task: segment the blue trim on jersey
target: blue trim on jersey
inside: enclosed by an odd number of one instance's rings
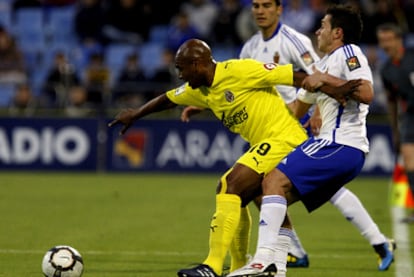
[[[278,195],[273,195],[275,196],[264,196],[262,199],[262,205],[269,204],[276,204],[287,205],[287,201],[286,198],[283,197]]]
[[[279,22],[274,32],[270,38],[266,40],[263,41],[268,41],[272,39],[272,38],[276,36],[281,28],[282,24]]]
[[[342,46],[345,54],[346,58],[349,58],[355,56],[353,49],[351,45],[347,44],[348,45],[344,45]]]
[[[333,132],[333,141],[336,141],[336,129],[340,127],[341,119],[342,115],[344,111],[344,108],[341,104],[338,108],[338,114],[336,120],[336,124],[335,128]]]
[[[293,231],[289,229],[282,227],[281,227],[279,231],[279,235],[282,235],[287,236],[291,238],[293,237]]]
[[[306,48],[300,39],[296,38],[298,37],[290,33],[285,29],[284,29],[280,32],[284,35],[290,40],[297,49],[301,55],[307,52],[307,50]]]
[[[353,55],[353,50],[352,46],[348,44],[345,44],[335,49],[327,55],[329,56],[336,52],[337,51],[341,49],[344,51],[346,58],[348,58],[356,55]],[[350,55],[347,55],[347,51],[346,47],[349,47]]]

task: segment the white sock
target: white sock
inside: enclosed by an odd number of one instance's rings
[[[378,227],[364,207],[357,196],[347,189],[342,187],[330,200],[330,201],[335,207],[339,209],[346,219],[352,223],[360,232],[363,237],[368,240],[371,245],[380,244],[386,242],[386,238],[380,231]]]
[[[292,230],[285,228],[281,227],[279,232],[276,250],[275,257],[275,261],[277,268],[277,272],[276,277],[286,277],[287,267],[287,258],[288,252],[290,245],[292,233]]]
[[[268,195],[263,197],[261,206],[258,239],[257,248],[254,260],[256,260],[268,263],[273,262],[274,258],[274,254],[277,249],[277,243],[279,235],[278,237],[273,234],[279,234],[279,231],[286,215],[287,207],[287,201],[284,197],[277,195]]]
[[[300,239],[297,234],[294,228],[291,231],[291,242],[290,247],[288,252],[299,258],[302,258],[307,254],[301,243]]]

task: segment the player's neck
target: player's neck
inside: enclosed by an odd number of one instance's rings
[[[267,40],[273,36],[279,26],[279,21],[276,21],[275,23],[270,26],[261,28],[261,30],[262,36],[264,40]]]

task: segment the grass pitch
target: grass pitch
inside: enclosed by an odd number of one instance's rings
[[[0,276],[24,277],[41,276],[41,260],[46,251],[53,246],[65,244],[75,247],[83,255],[85,266],[84,277],[163,277],[176,276],[176,271],[203,261],[208,252],[208,242],[209,222],[215,208],[215,189],[219,175],[124,174],[86,174],[1,172],[0,180]],[[355,227],[348,223],[334,207],[329,204],[309,215],[301,204],[297,203],[289,209],[297,231],[310,257],[311,266],[307,269],[289,269],[288,277],[367,277],[376,276],[386,277],[395,276],[395,264],[388,272],[378,272],[376,268],[376,257],[372,248],[359,234]],[[359,178],[347,186],[358,195],[385,235],[393,236],[388,199],[389,180],[378,178]],[[254,224],[251,245],[251,252],[255,251],[258,211],[251,205]],[[414,227],[410,226],[410,242],[414,241]]]

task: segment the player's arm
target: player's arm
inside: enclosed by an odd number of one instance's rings
[[[294,115],[298,118],[301,118],[305,116],[309,109],[312,105],[304,102],[299,99],[296,99],[293,111]]]
[[[362,99],[362,93],[360,96],[358,91],[359,91],[363,80],[354,80],[346,81],[335,77],[331,75],[322,73],[318,71],[311,75],[301,72],[294,72],[294,80],[293,85],[296,87],[303,88],[311,92],[320,91],[328,95],[336,100],[343,105],[347,103],[346,102],[350,97],[356,100],[360,98],[361,102],[365,103],[368,99]],[[327,75],[326,79],[323,79],[322,75]],[[370,85],[370,82],[366,81],[366,85]],[[371,92],[373,97],[373,90]],[[371,90],[372,90],[372,86],[370,86]]]
[[[129,108],[123,110],[114,117],[116,118],[107,125],[110,127],[114,126],[122,123],[123,127],[119,134],[124,134],[135,121],[147,115],[152,113],[161,111],[178,106],[170,100],[165,93],[155,98],[154,98],[140,107],[136,109]]]
[[[342,104],[346,103],[347,99],[352,99],[356,101],[361,103],[368,104],[372,101],[374,96],[372,84],[370,81],[361,79],[355,80],[351,80],[347,81],[336,77],[327,73],[323,73],[317,70],[313,74],[306,77],[302,85],[302,87],[309,91],[316,91],[318,90],[338,100]]]

